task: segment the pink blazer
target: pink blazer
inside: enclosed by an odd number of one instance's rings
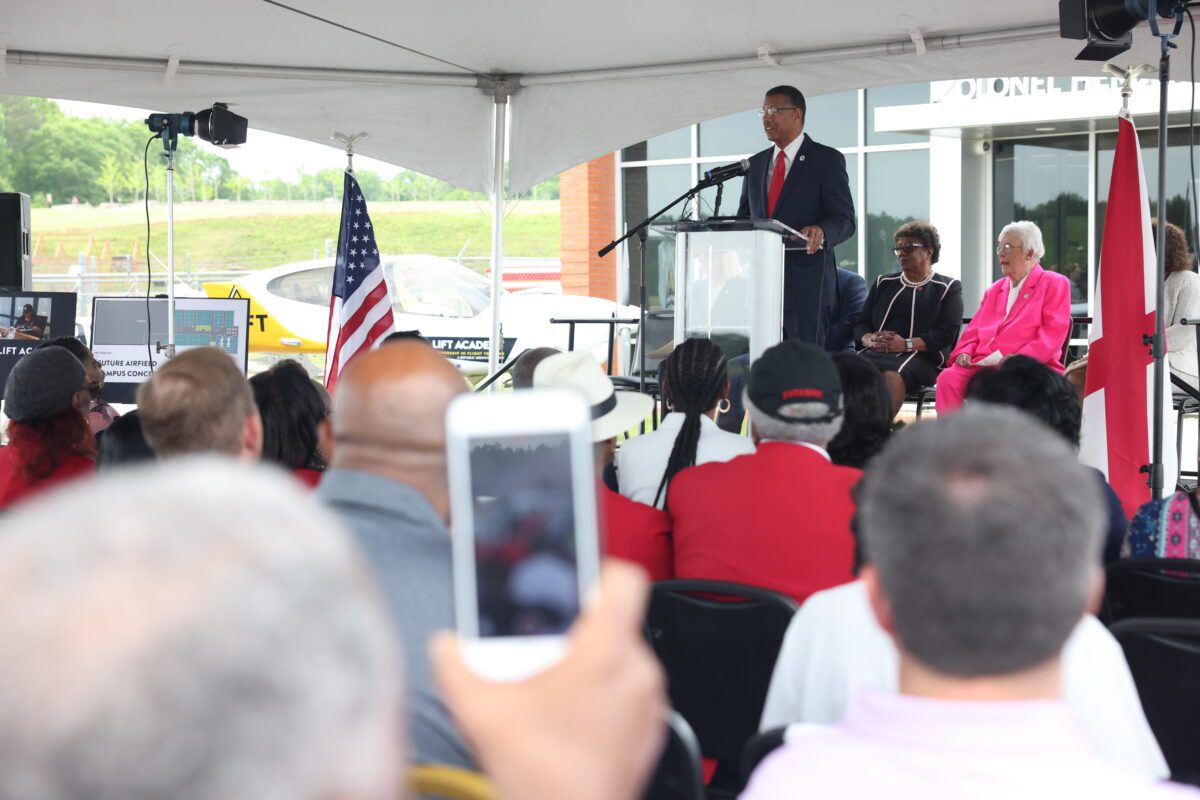
[[[1005,314],[1010,283],[1006,276],[995,282],[985,293],[976,314],[964,330],[951,356],[951,362],[961,353],[967,353],[974,361],[998,350],[1004,355],[1026,355],[1062,373],[1061,353],[1071,325],[1069,280],[1061,274],[1044,270],[1040,264],[1034,264],[1009,314]]]

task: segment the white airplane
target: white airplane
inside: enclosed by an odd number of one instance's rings
[[[485,277],[451,260],[427,255],[382,256],[381,260],[389,288],[397,330],[416,330],[467,375],[486,374],[491,322],[491,285]],[[334,259],[326,257],[253,272],[229,282],[204,283],[208,297],[241,297],[250,299],[250,352],[285,355],[324,354]],[[592,297],[565,295],[545,287],[502,293],[501,322],[505,357],[534,347],[549,346],[567,350],[568,325],[550,323],[550,319],[637,318],[638,308]],[[588,324],[576,326],[574,349],[593,353],[601,362],[607,360],[608,325]],[[618,330],[636,331],[636,324],[620,324]]]

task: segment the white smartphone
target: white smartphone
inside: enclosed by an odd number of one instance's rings
[[[494,680],[517,680],[548,667],[565,654],[565,633],[579,613],[585,595],[597,578],[599,567],[596,492],[590,409],[580,395],[572,391],[545,389],[486,395],[464,394],[451,403],[446,419],[457,629],[464,642],[466,662],[479,674]]]

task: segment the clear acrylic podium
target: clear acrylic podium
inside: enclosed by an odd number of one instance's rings
[[[781,341],[783,321],[783,280],[786,236],[799,234],[776,220],[714,219],[710,220],[685,220],[653,227],[675,237],[674,343],[679,344],[689,337],[707,338],[719,344],[729,360],[747,353],[752,362],[766,349]]]

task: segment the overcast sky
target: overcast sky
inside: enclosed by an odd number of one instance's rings
[[[257,182],[273,178],[295,181],[300,164],[306,172],[312,173],[327,167],[344,168],[347,159],[341,149],[268,132],[256,130],[252,128],[246,144],[232,149],[211,148],[225,157],[237,172]],[[55,100],[67,115],[143,122],[148,115],[148,111],[119,106],[77,101]],[[364,156],[355,156],[355,168],[376,171],[388,179],[401,170],[396,166]],[[204,143],[199,143],[204,147],[212,147]]]

